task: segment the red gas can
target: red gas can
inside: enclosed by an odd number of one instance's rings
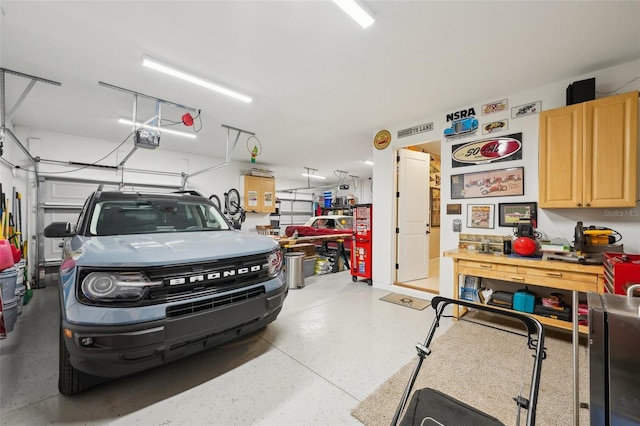
[[[15,265],[14,257],[12,249],[13,245],[9,243],[9,241],[5,239],[0,239],[0,271]],[[20,260],[18,257],[18,261]]]

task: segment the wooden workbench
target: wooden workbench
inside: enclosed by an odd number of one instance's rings
[[[339,272],[339,262],[341,257],[346,269],[350,269],[349,258],[344,247],[344,241],[353,237],[352,233],[346,233],[344,234],[338,234],[317,236],[299,237],[295,238],[289,237],[282,237],[278,238],[281,247],[286,250],[294,250],[296,245],[311,243],[322,243],[324,249],[327,250],[327,244],[330,242],[336,243],[337,247],[337,257],[334,263],[332,272]]]
[[[488,278],[514,283],[518,289],[525,285],[536,286],[575,292],[595,292],[602,293],[604,289],[604,268],[600,265],[588,265],[559,261],[510,257],[501,255],[485,254],[459,249],[444,251],[444,256],[452,258],[454,262],[453,287],[453,298],[459,298],[459,275],[467,275]],[[544,324],[567,330],[573,330],[572,322],[555,319],[543,316],[533,315]],[[587,327],[581,325],[578,330],[583,333],[588,333]],[[572,306],[573,311],[577,312],[577,306]],[[459,316],[459,312],[454,312],[454,315]]]
[[[591,292],[604,293],[604,267],[600,265],[588,265],[552,260],[517,258],[501,255],[483,254],[463,249],[455,249],[444,252],[444,256],[452,258],[454,263],[453,284],[453,295],[454,299],[459,299],[459,279],[460,275],[466,275],[490,278],[515,283],[519,286],[525,284],[541,287],[572,291],[572,313],[570,322],[537,315],[530,314],[546,325],[572,331],[573,373],[573,412],[574,426],[579,424],[579,332],[588,333],[588,327],[578,325],[578,293],[583,292]],[[457,304],[454,308],[454,316],[458,319],[461,313]]]

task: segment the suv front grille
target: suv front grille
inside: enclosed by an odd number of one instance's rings
[[[212,310],[222,306],[228,305],[252,299],[264,295],[266,290],[261,286],[259,287],[245,290],[196,302],[191,302],[169,307],[167,308],[166,312],[167,318],[173,318],[193,314],[199,312]]]
[[[168,268],[161,270],[148,271],[149,278],[154,281],[159,280],[163,281],[164,286],[152,288],[147,298],[155,303],[162,303],[205,293],[216,293],[250,285],[268,280],[269,275],[266,255],[260,255],[208,263]]]
[[[268,253],[264,254],[225,259],[203,263],[148,268],[144,269],[136,268],[105,268],[101,271],[116,270],[120,272],[133,271],[143,272],[153,281],[163,281],[163,286],[150,288],[143,298],[137,301],[127,301],[93,302],[84,297],[79,285],[77,296],[82,303],[105,306],[148,306],[189,299],[197,297],[216,294],[236,289],[242,289],[269,280]],[[92,268],[79,271],[79,283],[83,280],[86,275],[97,270]]]

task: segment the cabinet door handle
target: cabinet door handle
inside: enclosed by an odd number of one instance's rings
[[[591,206],[590,203],[586,203],[585,205],[586,207],[590,207]]]
[[[556,272],[547,272],[546,274],[549,276],[561,278],[562,277],[562,273]]]
[[[514,281],[523,281],[526,279],[523,277],[512,277],[510,278]]]
[[[577,207],[581,207],[583,205],[581,203],[577,203],[576,205]]]
[[[482,268],[486,268],[491,269],[492,266],[490,265],[484,264],[480,264],[478,265]]]

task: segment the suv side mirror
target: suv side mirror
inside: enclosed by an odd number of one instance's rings
[[[44,236],[46,237],[59,238],[70,237],[76,234],[71,231],[71,224],[68,222],[54,222],[47,226],[44,230]]]

